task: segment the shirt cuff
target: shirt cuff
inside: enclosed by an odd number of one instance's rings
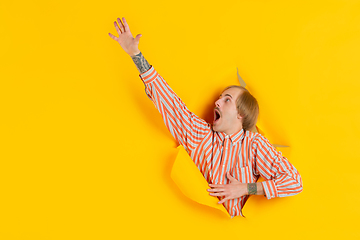
[[[154,67],[151,66],[151,68],[145,72],[139,75],[142,80],[145,83],[143,84],[147,84],[153,81],[158,77],[158,73],[157,72],[154,68]]]
[[[275,184],[273,180],[269,180],[267,181],[263,181],[262,183],[265,194],[265,196],[268,198],[266,199],[271,199],[277,197],[278,197],[278,195]]]

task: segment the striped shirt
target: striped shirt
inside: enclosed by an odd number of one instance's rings
[[[262,184],[266,197],[269,199],[277,197],[284,197],[294,195],[302,191],[302,180],[300,175],[294,166],[279,152],[271,145],[267,139],[260,134],[242,130],[230,135],[220,132],[213,131],[211,125],[191,112],[181,100],[173,91],[162,77],[161,77],[152,66],[148,71],[139,76],[145,84],[145,92],[152,101],[162,116],[166,126],[177,142],[183,146],[205,178],[209,183],[218,184],[226,184],[230,183],[226,176],[227,171],[235,178],[242,183],[256,183],[260,176],[265,179]],[[250,195],[246,195],[239,198],[226,201],[223,205],[231,216],[243,216],[242,209]]]

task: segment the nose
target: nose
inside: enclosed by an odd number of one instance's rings
[[[220,107],[220,99],[218,99],[215,103],[216,108],[217,107]]]

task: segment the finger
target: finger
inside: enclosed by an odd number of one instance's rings
[[[222,188],[216,188],[214,189],[206,189],[210,192],[222,192],[226,190]]]
[[[217,203],[220,204],[221,204],[227,201],[228,200],[230,199],[227,198],[226,198],[222,199],[222,200]]]
[[[110,33],[108,33],[109,36],[116,41],[117,41],[118,38]]]
[[[114,25],[119,35],[120,36],[122,32],[121,31],[116,21],[115,20]]]
[[[223,184],[209,184],[209,186],[213,188],[214,187],[222,187],[225,185]]]
[[[218,192],[220,193],[209,193],[210,196],[223,196],[227,195],[223,192]]]
[[[120,27],[122,33],[125,32],[125,31],[123,23],[122,23],[120,18],[117,18],[118,23]]]
[[[123,17],[122,19],[124,23],[125,31],[130,31],[130,30],[125,18]]]

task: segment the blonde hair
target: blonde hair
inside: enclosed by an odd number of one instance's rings
[[[243,90],[236,100],[236,105],[238,113],[242,116],[242,125],[244,130],[251,130],[255,127],[257,120],[259,112],[259,106],[257,101],[255,97],[251,95],[249,91],[243,87],[235,85],[232,85],[224,89],[224,91],[230,88],[231,88],[235,87],[240,89]]]

